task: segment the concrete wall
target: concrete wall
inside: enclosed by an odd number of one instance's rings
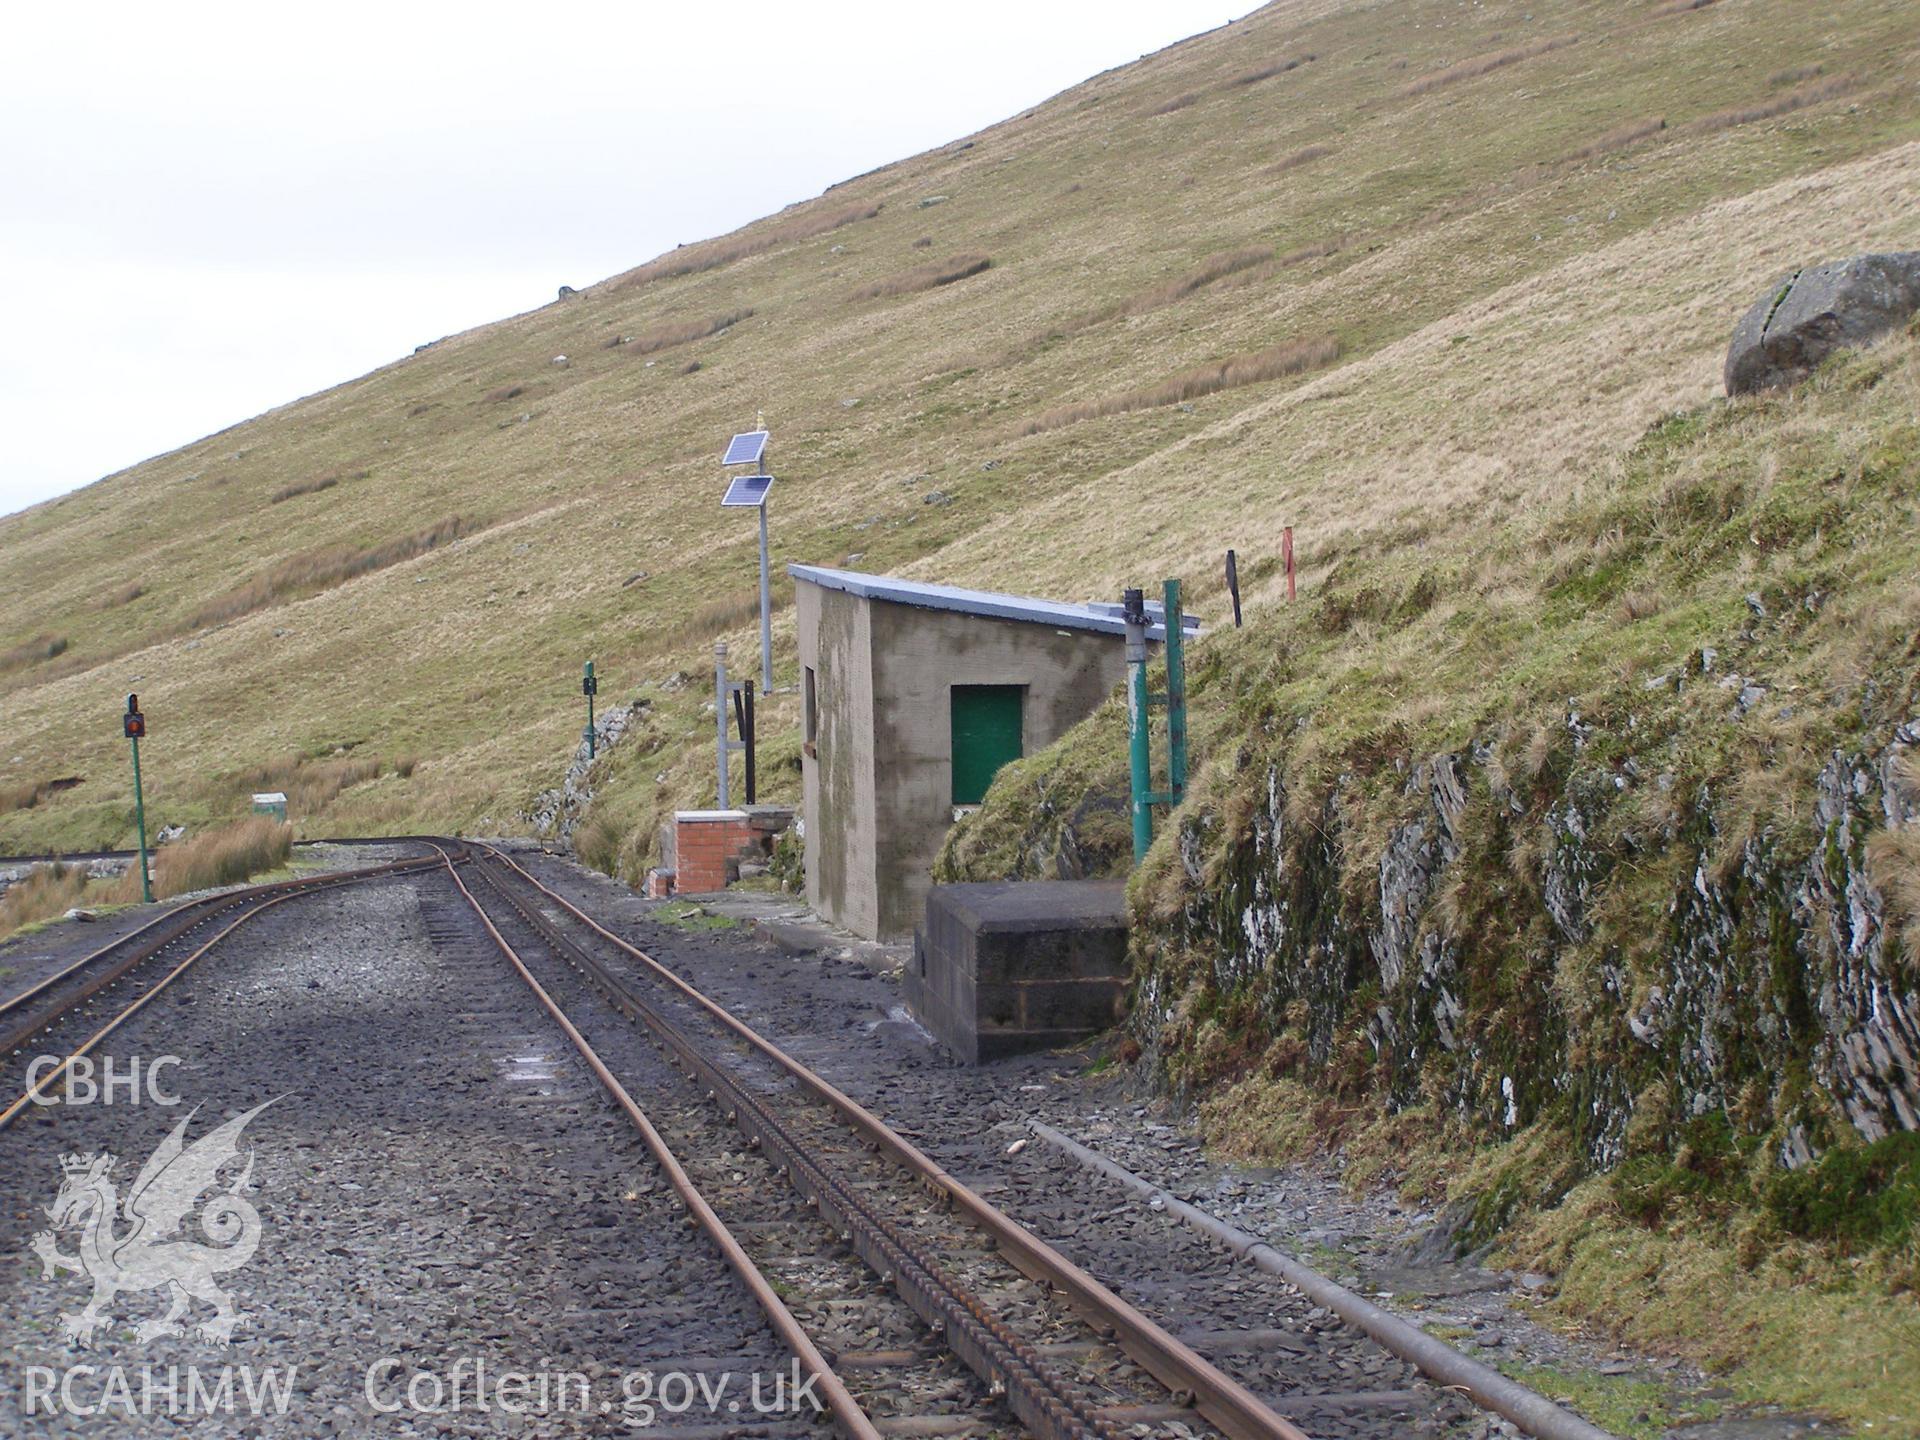
[[[815,674],[816,724],[813,755],[802,753],[803,801],[806,832],[804,860],[807,902],[820,914],[860,934],[876,937],[880,922],[877,897],[870,605],[858,597],[798,580],[794,591],[803,688],[806,667]]]
[[[1035,753],[1091,713],[1125,677],[1122,637],[869,600],[797,579],[794,591],[801,667],[814,669],[816,704],[815,754],[802,756],[807,902],[824,916],[870,939],[910,937],[921,917],[933,862],[951,822],[951,686],[1023,685],[1023,754]]]
[[[1031,756],[1090,714],[1125,677],[1124,641],[1120,637],[882,602],[870,603],[874,709],[875,819],[880,843],[877,856],[878,936],[888,938],[910,936],[921,917],[933,862],[952,821],[951,686],[1019,684],[1026,687],[1023,709],[1023,753]]]

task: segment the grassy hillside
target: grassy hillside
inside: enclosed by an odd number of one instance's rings
[[[645,694],[651,708],[596,774],[595,855],[630,872],[646,862],[654,812],[710,791],[701,680],[717,637],[751,654],[752,526],[714,508],[719,445],[763,410],[776,438],[775,555],[1079,598],[1180,572],[1203,609],[1219,606],[1219,553],[1236,545],[1269,601],[1278,526],[1297,526],[1310,590],[1357,548],[1394,536],[1396,559],[1462,525],[1501,523],[1556,501],[1658,416],[1709,396],[1730,322],[1773,273],[1810,258],[1920,242],[1920,98],[1911,0],[1721,0],[1718,4],[1285,0],[1234,24],[1101,76],[972,138],[858,178],[730,237],[684,248],[537,311],[448,338],[373,374],[295,403],[0,523],[0,848],[125,842],[131,821],[115,713],[129,688],[146,702],[151,808],[162,822],[225,814],[260,775],[303,788],[302,829],[522,828],[533,795],[557,781],[579,730],[578,664],[596,658],[607,704]]]
[[[1134,1033],[1159,1076],[1195,1101],[1214,1144],[1252,1158],[1338,1153],[1355,1186],[1387,1178],[1422,1203],[1450,1207],[1464,1245],[1502,1239],[1517,1260],[1558,1274],[1574,1305],[1651,1344],[1733,1369],[1743,1397],[1829,1408],[1904,1435],[1920,1424],[1919,1338],[1920,1078],[1911,1064],[1920,1017],[1920,321],[1906,334],[1833,362],[1799,391],[1669,415],[1557,503],[1484,527],[1461,509],[1419,540],[1388,531],[1356,541],[1311,597],[1202,642],[1189,667],[1197,780],[1133,881]],[[1127,871],[1125,720],[1117,705],[998,777],[983,809],[952,832],[939,868],[949,880]]]

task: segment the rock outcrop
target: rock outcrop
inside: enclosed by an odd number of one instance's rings
[[[1793,384],[1807,376],[1834,350],[1860,345],[1892,330],[1920,310],[1920,251],[1862,255],[1793,272],[1772,283],[1736,326],[1725,364],[1725,389],[1731,397]]]
[[[1736,1128],[1773,1141],[1779,1164],[1791,1169],[1816,1157],[1847,1124],[1865,1141],[1920,1127],[1920,982],[1899,957],[1866,856],[1870,833],[1920,823],[1920,797],[1905,761],[1920,747],[1920,724],[1907,721],[1830,758],[1804,803],[1814,822],[1810,845],[1757,832],[1730,863],[1713,858],[1726,821],[1710,786],[1686,798],[1667,834],[1610,834],[1604,822],[1619,792],[1577,768],[1554,793],[1527,800],[1485,765],[1477,746],[1408,766],[1405,818],[1391,831],[1365,893],[1337,884],[1338,854],[1352,843],[1343,797],[1334,793],[1309,824],[1290,819],[1286,777],[1269,761],[1242,839],[1217,851],[1203,876],[1184,854],[1218,818],[1189,811],[1181,820],[1188,903],[1163,921],[1136,924],[1137,1034],[1150,1051],[1183,1023],[1180,997],[1198,973],[1217,994],[1257,1002],[1271,1034],[1292,1027],[1305,1045],[1302,1069],[1337,1085],[1342,1035],[1364,1033],[1370,1068],[1394,1107],[1430,1101],[1462,1127],[1497,1137],[1556,1113],[1592,1169],[1609,1169],[1623,1159],[1630,1125],[1677,1140],[1702,1116],[1731,1116]],[[1630,948],[1597,933],[1592,914],[1623,861],[1638,871],[1629,883],[1661,889],[1665,930]],[[1458,865],[1507,892],[1477,916],[1457,896],[1451,913],[1437,900]],[[1539,856],[1536,884],[1516,884],[1506,859],[1516,851]],[[1526,938],[1498,965],[1490,924]]]
[[[594,764],[611,750],[646,713],[650,702],[638,700],[628,706],[616,706],[601,712],[595,719],[595,755],[590,757],[588,743],[583,735],[563,777],[562,786],[540,792],[526,815],[538,835],[569,841],[592,797],[589,775]]]

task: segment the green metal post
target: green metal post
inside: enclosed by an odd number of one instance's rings
[[[1135,863],[1144,859],[1152,841],[1151,750],[1150,700],[1147,677],[1147,628],[1142,591],[1128,588],[1123,594],[1123,616],[1125,623],[1126,660],[1129,667],[1128,702],[1133,843]]]
[[[1183,801],[1187,778],[1186,715],[1181,598],[1181,581],[1169,578],[1164,584],[1167,679],[1166,705],[1168,718],[1170,803],[1177,806]]]
[[[144,820],[144,805],[139,753],[139,738],[135,736],[130,738],[136,794],[136,812],[142,880],[143,901],[151,904],[154,898],[151,889],[146,831]]]

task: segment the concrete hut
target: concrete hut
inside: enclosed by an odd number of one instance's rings
[[[807,898],[816,911],[864,937],[890,939],[912,935],[931,885],[930,866],[956,814],[980,801],[999,767],[1049,744],[1094,710],[1125,677],[1124,628],[1119,604],[1070,604],[805,565],[788,566],[795,588],[803,702],[803,780]],[[1164,640],[1164,628],[1156,622],[1149,639]]]

